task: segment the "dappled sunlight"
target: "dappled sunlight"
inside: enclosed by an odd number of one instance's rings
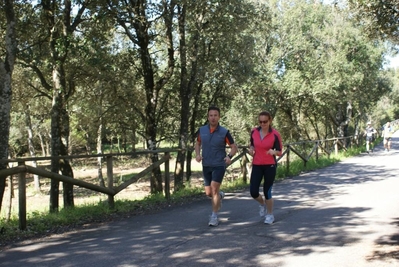
[[[371,261],[375,260],[388,259],[392,260],[395,259],[399,259],[399,230],[398,232],[390,235],[381,235],[375,242],[376,245],[374,250],[367,258],[367,260]],[[395,226],[399,228],[399,218],[394,218],[390,223]]]
[[[114,263],[113,266],[215,266],[220,265],[229,266],[305,266],[312,259],[317,259],[321,266],[342,266],[345,259],[340,256],[335,257],[330,255],[346,255],[348,262],[355,262],[362,266],[368,261],[375,267],[381,261],[393,262],[398,259],[399,237],[389,226],[399,228],[399,218],[389,219],[393,210],[387,205],[383,211],[375,208],[376,201],[395,202],[396,195],[388,192],[395,191],[397,170],[392,169],[388,161],[380,160],[384,155],[372,155],[368,155],[346,160],[320,170],[307,172],[299,176],[288,178],[276,183],[273,188],[275,222],[271,225],[265,225],[258,214],[258,203],[253,200],[247,190],[226,193],[219,216],[220,222],[219,227],[208,227],[207,222],[211,211],[209,198],[204,198],[187,205],[167,208],[155,213],[133,216],[127,219],[56,236],[46,238],[46,243],[38,240],[21,244],[1,255],[0,260],[6,266],[24,266],[34,263],[43,266],[52,266],[65,261],[65,266],[72,262],[78,262],[82,266],[102,266],[106,263]],[[12,262],[7,259],[18,258]],[[387,193],[381,197],[381,192]]]

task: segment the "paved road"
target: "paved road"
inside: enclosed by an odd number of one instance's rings
[[[323,169],[303,174],[275,184],[274,189],[276,222],[272,225],[265,225],[258,215],[258,205],[250,197],[248,191],[227,194],[220,216],[222,224],[213,228],[207,226],[210,204],[209,200],[199,201],[193,204],[172,208],[156,214],[137,216],[93,229],[89,229],[20,244],[8,250],[0,252],[0,266],[54,266],[61,267],[74,266],[117,267],[150,266],[275,266],[281,267],[300,266],[344,267],[363,266],[399,266],[399,131],[394,136],[393,149],[388,153],[384,153],[380,144],[372,155],[363,154]]]

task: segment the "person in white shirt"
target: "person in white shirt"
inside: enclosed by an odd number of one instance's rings
[[[384,139],[383,142],[385,150],[385,152],[389,152],[389,151],[391,148],[391,138],[393,133],[393,129],[390,123],[391,122],[387,122],[385,126],[384,125],[383,134]]]

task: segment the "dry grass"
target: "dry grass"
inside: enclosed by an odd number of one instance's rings
[[[33,176],[29,174],[27,177],[27,187],[26,191],[27,203],[27,214],[39,211],[48,211],[49,207],[49,202],[50,178],[40,178],[40,192],[35,191]],[[132,177],[146,168],[151,163],[147,160],[142,158],[133,160],[123,160],[115,161],[113,170],[115,186]],[[150,195],[150,185],[149,176],[145,176],[136,180],[136,181],[115,196],[115,200],[140,200]],[[73,171],[75,179],[80,179],[93,184],[99,184],[99,180],[98,169],[95,162],[88,162],[86,159],[85,162],[73,162]],[[101,202],[107,200],[107,195],[84,188],[75,186],[74,189],[74,202],[76,206],[84,204],[95,203]],[[192,165],[193,171],[191,186],[201,187],[202,183],[201,165],[194,161]],[[13,176],[13,196],[11,200],[11,214],[18,215],[18,189],[17,178]],[[5,218],[10,208],[9,190],[10,188],[7,183],[6,191],[4,195],[0,218]],[[62,183],[60,183],[60,194],[59,203],[61,209],[63,204],[62,189]],[[172,158],[170,162],[170,170],[173,170],[175,166],[175,162]],[[102,167],[102,175],[106,181],[106,167]],[[48,170],[49,166],[44,161],[40,167]],[[171,190],[173,190],[173,171],[170,178],[171,182]],[[164,171],[164,165],[161,165],[161,171]]]

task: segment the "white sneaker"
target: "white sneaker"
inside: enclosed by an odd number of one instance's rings
[[[271,214],[267,214],[265,217],[265,219],[264,223],[267,224],[272,224],[274,221],[274,216]]]
[[[208,225],[211,226],[217,226],[219,224],[218,217],[215,215],[211,215],[210,218]]]
[[[266,212],[265,211],[265,206],[261,205],[259,205],[259,213],[260,217],[264,217]]]

